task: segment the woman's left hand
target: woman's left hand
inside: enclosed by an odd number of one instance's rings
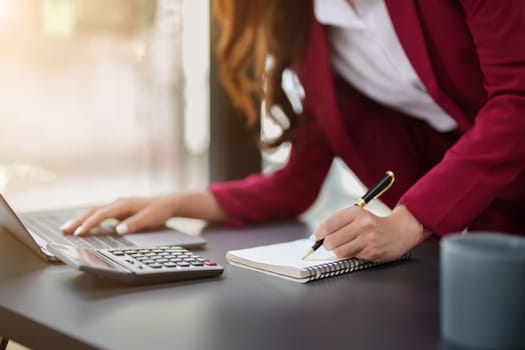
[[[389,216],[379,217],[358,206],[353,206],[342,210],[331,216],[318,226],[313,235],[317,241],[324,238],[324,248],[332,251],[339,258],[355,257],[371,261],[386,261],[398,258],[424,240],[423,227],[404,205],[398,205]]]

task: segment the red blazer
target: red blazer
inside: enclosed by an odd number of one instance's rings
[[[386,0],[386,4],[398,37],[415,70],[431,96],[458,124],[459,141],[451,147],[440,162],[409,187],[397,194],[393,188],[382,197],[388,204],[403,203],[425,227],[441,235],[469,228],[525,233],[525,1],[465,0]],[[289,161],[284,168],[270,175],[254,175],[243,180],[210,185],[210,189],[234,225],[296,216],[305,211],[315,200],[334,156],[340,157],[352,168],[360,160],[351,158],[352,143],[343,125],[343,121],[336,101],[337,97],[329,61],[329,46],[325,28],[313,19],[308,44],[297,71],[306,93],[304,102],[306,123],[301,135],[293,145]],[[363,180],[367,186],[381,174]],[[488,210],[495,206],[500,210]],[[367,112],[356,110],[357,114]]]

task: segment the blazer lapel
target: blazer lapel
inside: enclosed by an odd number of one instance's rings
[[[428,92],[440,107],[456,120],[460,130],[465,131],[473,125],[465,116],[461,110],[457,105],[442,89],[439,85],[432,63],[424,37],[418,12],[417,0],[385,0],[387,8],[397,35],[407,56]]]

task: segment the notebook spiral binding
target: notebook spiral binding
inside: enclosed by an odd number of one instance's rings
[[[391,263],[403,260],[407,260],[410,256],[410,252],[409,252],[399,258],[392,261],[382,262],[373,262],[355,258],[347,259],[310,267],[306,269],[309,275],[307,282],[335,276],[357,271],[384,264]]]

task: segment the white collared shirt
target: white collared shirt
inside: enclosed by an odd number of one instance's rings
[[[384,0],[355,0],[355,9],[345,0],[314,0],[314,6],[315,16],[320,23],[330,26],[331,63],[334,70],[348,82],[362,93],[377,102],[389,106],[410,116],[424,120],[434,129],[441,132],[451,131],[456,128],[457,124],[430,96],[416,73],[402,48],[391,21]]]

